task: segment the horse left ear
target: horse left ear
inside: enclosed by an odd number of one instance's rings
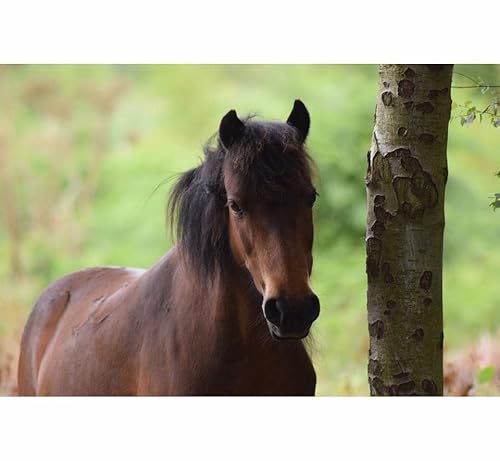
[[[241,137],[245,128],[244,124],[238,117],[235,110],[231,110],[222,118],[219,129],[219,136],[221,141],[225,148],[228,148],[236,141]]]
[[[309,131],[310,123],[310,117],[307,109],[301,100],[295,100],[293,108],[287,120],[287,124],[297,129],[299,133],[301,142],[304,142],[307,137]]]

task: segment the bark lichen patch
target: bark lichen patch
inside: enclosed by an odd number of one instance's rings
[[[384,393],[384,395],[395,396],[399,395],[398,394],[398,385],[392,385],[388,386],[385,386]]]
[[[443,95],[443,96],[448,94],[449,93],[449,89],[446,87],[439,90],[430,90],[428,93],[428,97],[435,100],[436,99],[440,96]]]
[[[419,161],[414,157],[410,155],[400,156],[402,166],[412,177],[399,176],[393,179],[393,187],[397,197],[399,206],[399,212],[405,216],[416,219],[421,218],[425,209],[434,207],[438,200],[438,195],[436,186],[433,181],[431,175],[422,169]]]
[[[404,72],[404,76],[407,78],[414,78],[416,75],[416,73],[412,68],[408,67]]]
[[[421,328],[417,328],[413,333],[411,336],[411,338],[415,340],[417,342],[421,342],[424,338],[424,330]]]
[[[406,372],[401,372],[394,375],[393,376],[394,379],[399,380],[407,379],[410,375],[410,373]]]
[[[411,81],[407,79],[404,79],[398,82],[398,95],[404,98],[409,98],[413,95],[415,88],[415,84]]]
[[[386,385],[380,377],[376,376],[372,379],[369,379],[370,390],[372,395],[385,396],[383,395],[398,396],[403,396],[412,395],[416,388],[416,383],[412,380],[408,381],[398,384]],[[406,374],[406,378],[410,375]]]
[[[409,149],[405,148],[398,148],[394,150],[389,152],[385,155],[385,158],[396,158],[400,159],[405,157],[409,157],[411,155],[411,151]]]
[[[429,101],[425,101],[427,102],[420,103],[415,106],[415,109],[420,112],[424,114],[431,113],[434,111],[434,107]]]
[[[372,359],[369,360],[368,368],[368,372],[373,375],[381,375],[383,372],[383,367],[378,360]]]
[[[393,216],[392,214],[383,208],[383,206],[375,206],[374,208],[374,212],[377,222],[385,223],[386,222],[390,220]]]
[[[375,236],[376,237],[381,237],[385,230],[386,229],[382,221],[376,220],[374,224],[370,228],[373,233]]]
[[[402,157],[401,160],[401,164],[402,166],[408,173],[413,174],[417,171],[421,170],[422,168],[419,161],[414,157],[412,156],[408,156],[406,157]]]
[[[386,387],[383,382],[379,377],[376,377],[372,379],[370,384],[371,390],[372,395],[384,395],[385,393]]]
[[[397,391],[396,395],[407,395],[413,391],[416,387],[416,383],[413,381],[409,381],[398,385],[397,387]]]
[[[381,97],[382,101],[385,106],[391,106],[393,102],[393,96],[392,92],[388,91],[386,91],[382,93]]]
[[[377,238],[371,237],[367,239],[366,244],[367,257],[366,264],[366,268],[369,280],[372,277],[376,277],[379,275],[380,271],[379,267],[381,250],[381,241]]]
[[[391,174],[390,165],[385,159],[379,151],[374,156],[372,160],[372,167],[370,179],[371,183],[378,183],[379,181],[384,182],[390,181]]]
[[[369,324],[369,330],[370,336],[375,338],[378,339],[382,339],[384,335],[384,324],[380,319],[376,321]]]
[[[429,290],[431,288],[432,282],[432,272],[428,271],[424,271],[421,276],[419,284],[421,289],[425,290]]]
[[[414,195],[419,199],[424,208],[431,208],[435,206],[438,200],[438,194],[436,186],[434,183],[430,174],[420,169],[414,172],[411,179],[411,190]]]
[[[408,133],[408,129],[405,127],[401,126],[400,128],[399,126],[397,133],[399,137],[406,137]]]
[[[390,271],[390,266],[386,261],[384,264],[383,262],[381,269],[385,284],[386,283],[392,283],[394,282],[394,278]]]
[[[432,379],[427,379],[427,378],[422,380],[421,385],[421,386],[423,390],[427,395],[431,395],[433,396],[437,394],[437,387],[435,383]]]
[[[433,143],[435,141],[436,137],[436,136],[430,133],[421,133],[418,137],[419,141],[420,141],[423,143],[428,145]]]
[[[397,305],[397,303],[393,300],[389,300],[386,304],[386,308],[383,313],[385,314],[383,315],[389,315],[396,309]]]
[[[400,176],[393,179],[393,186],[398,202],[399,208],[397,213],[407,216],[412,216],[414,207],[418,210],[419,206],[418,202],[411,192],[411,178]]]
[[[413,210],[411,204],[407,202],[403,202],[400,208],[400,211],[403,216],[415,217],[420,216],[416,213],[418,213],[418,209],[414,211]]]

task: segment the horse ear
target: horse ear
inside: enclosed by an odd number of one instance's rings
[[[235,110],[231,110],[222,118],[219,129],[219,136],[222,143],[224,147],[228,148],[236,141],[240,138],[243,133],[245,126],[244,124],[238,117]]]
[[[287,120],[287,124],[297,129],[299,133],[301,142],[304,142],[307,137],[309,131],[310,123],[310,117],[307,109],[301,100],[295,100],[293,108]]]

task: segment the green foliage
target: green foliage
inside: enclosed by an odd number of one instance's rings
[[[483,105],[485,104],[484,99],[485,94],[488,98],[488,103],[484,109],[478,109],[472,102],[472,100],[468,100],[463,103],[452,102],[452,109],[451,120],[459,119],[461,126],[468,126],[478,119],[481,123],[484,117],[488,118],[492,126],[496,128],[500,126],[500,116],[498,111],[500,98],[500,93],[497,89],[500,85],[489,85],[479,76],[473,78],[460,72],[454,73],[469,81],[474,83],[474,85],[463,86],[459,85],[455,87],[464,89],[469,88],[480,90],[481,95],[483,95]],[[490,204],[494,211],[500,207],[500,193],[494,193],[494,200]],[[497,175],[500,176],[500,171]]]
[[[477,375],[476,377],[479,384],[485,384],[489,382],[494,378],[496,370],[493,366],[488,366],[477,371]]]
[[[370,144],[377,90],[377,66],[260,66],[204,66],[0,66],[0,191],[0,335],[19,335],[27,315],[41,290],[50,282],[68,272],[95,265],[152,266],[171,245],[174,238],[165,230],[165,199],[173,181],[164,181],[199,163],[202,144],[216,131],[222,116],[233,107],[241,114],[258,112],[262,117],[283,120],[289,113],[294,99],[300,97],[311,111],[312,125],[307,145],[319,168],[318,188],[320,195],[316,206],[314,264],[312,283],[321,300],[322,311],[314,331],[313,356],[318,372],[319,394],[367,394],[366,371],[367,345],[365,251],[364,234],[366,210],[365,191],[366,153]],[[480,206],[497,186],[491,172],[498,168],[498,132],[483,124],[471,123],[466,131],[457,123],[449,125],[449,178],[446,196],[445,264],[444,283],[446,346],[454,350],[464,345],[464,338],[475,338],[484,328],[493,330],[500,322],[500,295],[496,278],[490,276],[500,266],[500,254],[491,251],[491,242],[498,240],[498,226],[492,226],[494,215]],[[499,72],[490,66],[475,72],[483,74]],[[465,90],[457,90],[462,99],[475,99]],[[485,93],[475,105],[483,108],[489,93]]]
[[[498,112],[500,97],[500,93],[497,89],[500,85],[487,85],[480,76],[473,78],[459,72],[454,73],[474,83],[474,85],[465,86],[457,85],[456,88],[472,88],[478,90],[483,97],[482,99],[484,102],[484,96],[487,96],[487,105],[480,108],[473,104],[472,100],[468,100],[463,103],[453,101],[451,119],[454,120],[459,119],[462,126],[468,126],[476,120],[483,121],[483,118],[487,118],[491,124],[495,128],[500,126],[500,115]]]

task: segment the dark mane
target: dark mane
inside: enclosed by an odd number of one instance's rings
[[[226,194],[224,184],[223,170],[225,159],[229,159],[231,167],[247,190],[251,190],[259,199],[277,201],[283,200],[291,192],[311,183],[313,172],[313,163],[295,129],[286,123],[256,121],[249,117],[245,121],[245,130],[241,139],[227,151],[217,136],[215,146],[211,144],[212,137],[204,148],[204,160],[201,165],[184,173],[175,184],[169,198],[167,210],[171,228],[176,230],[179,245],[183,255],[199,275],[207,279],[217,270],[224,270],[232,259],[227,229]]]

